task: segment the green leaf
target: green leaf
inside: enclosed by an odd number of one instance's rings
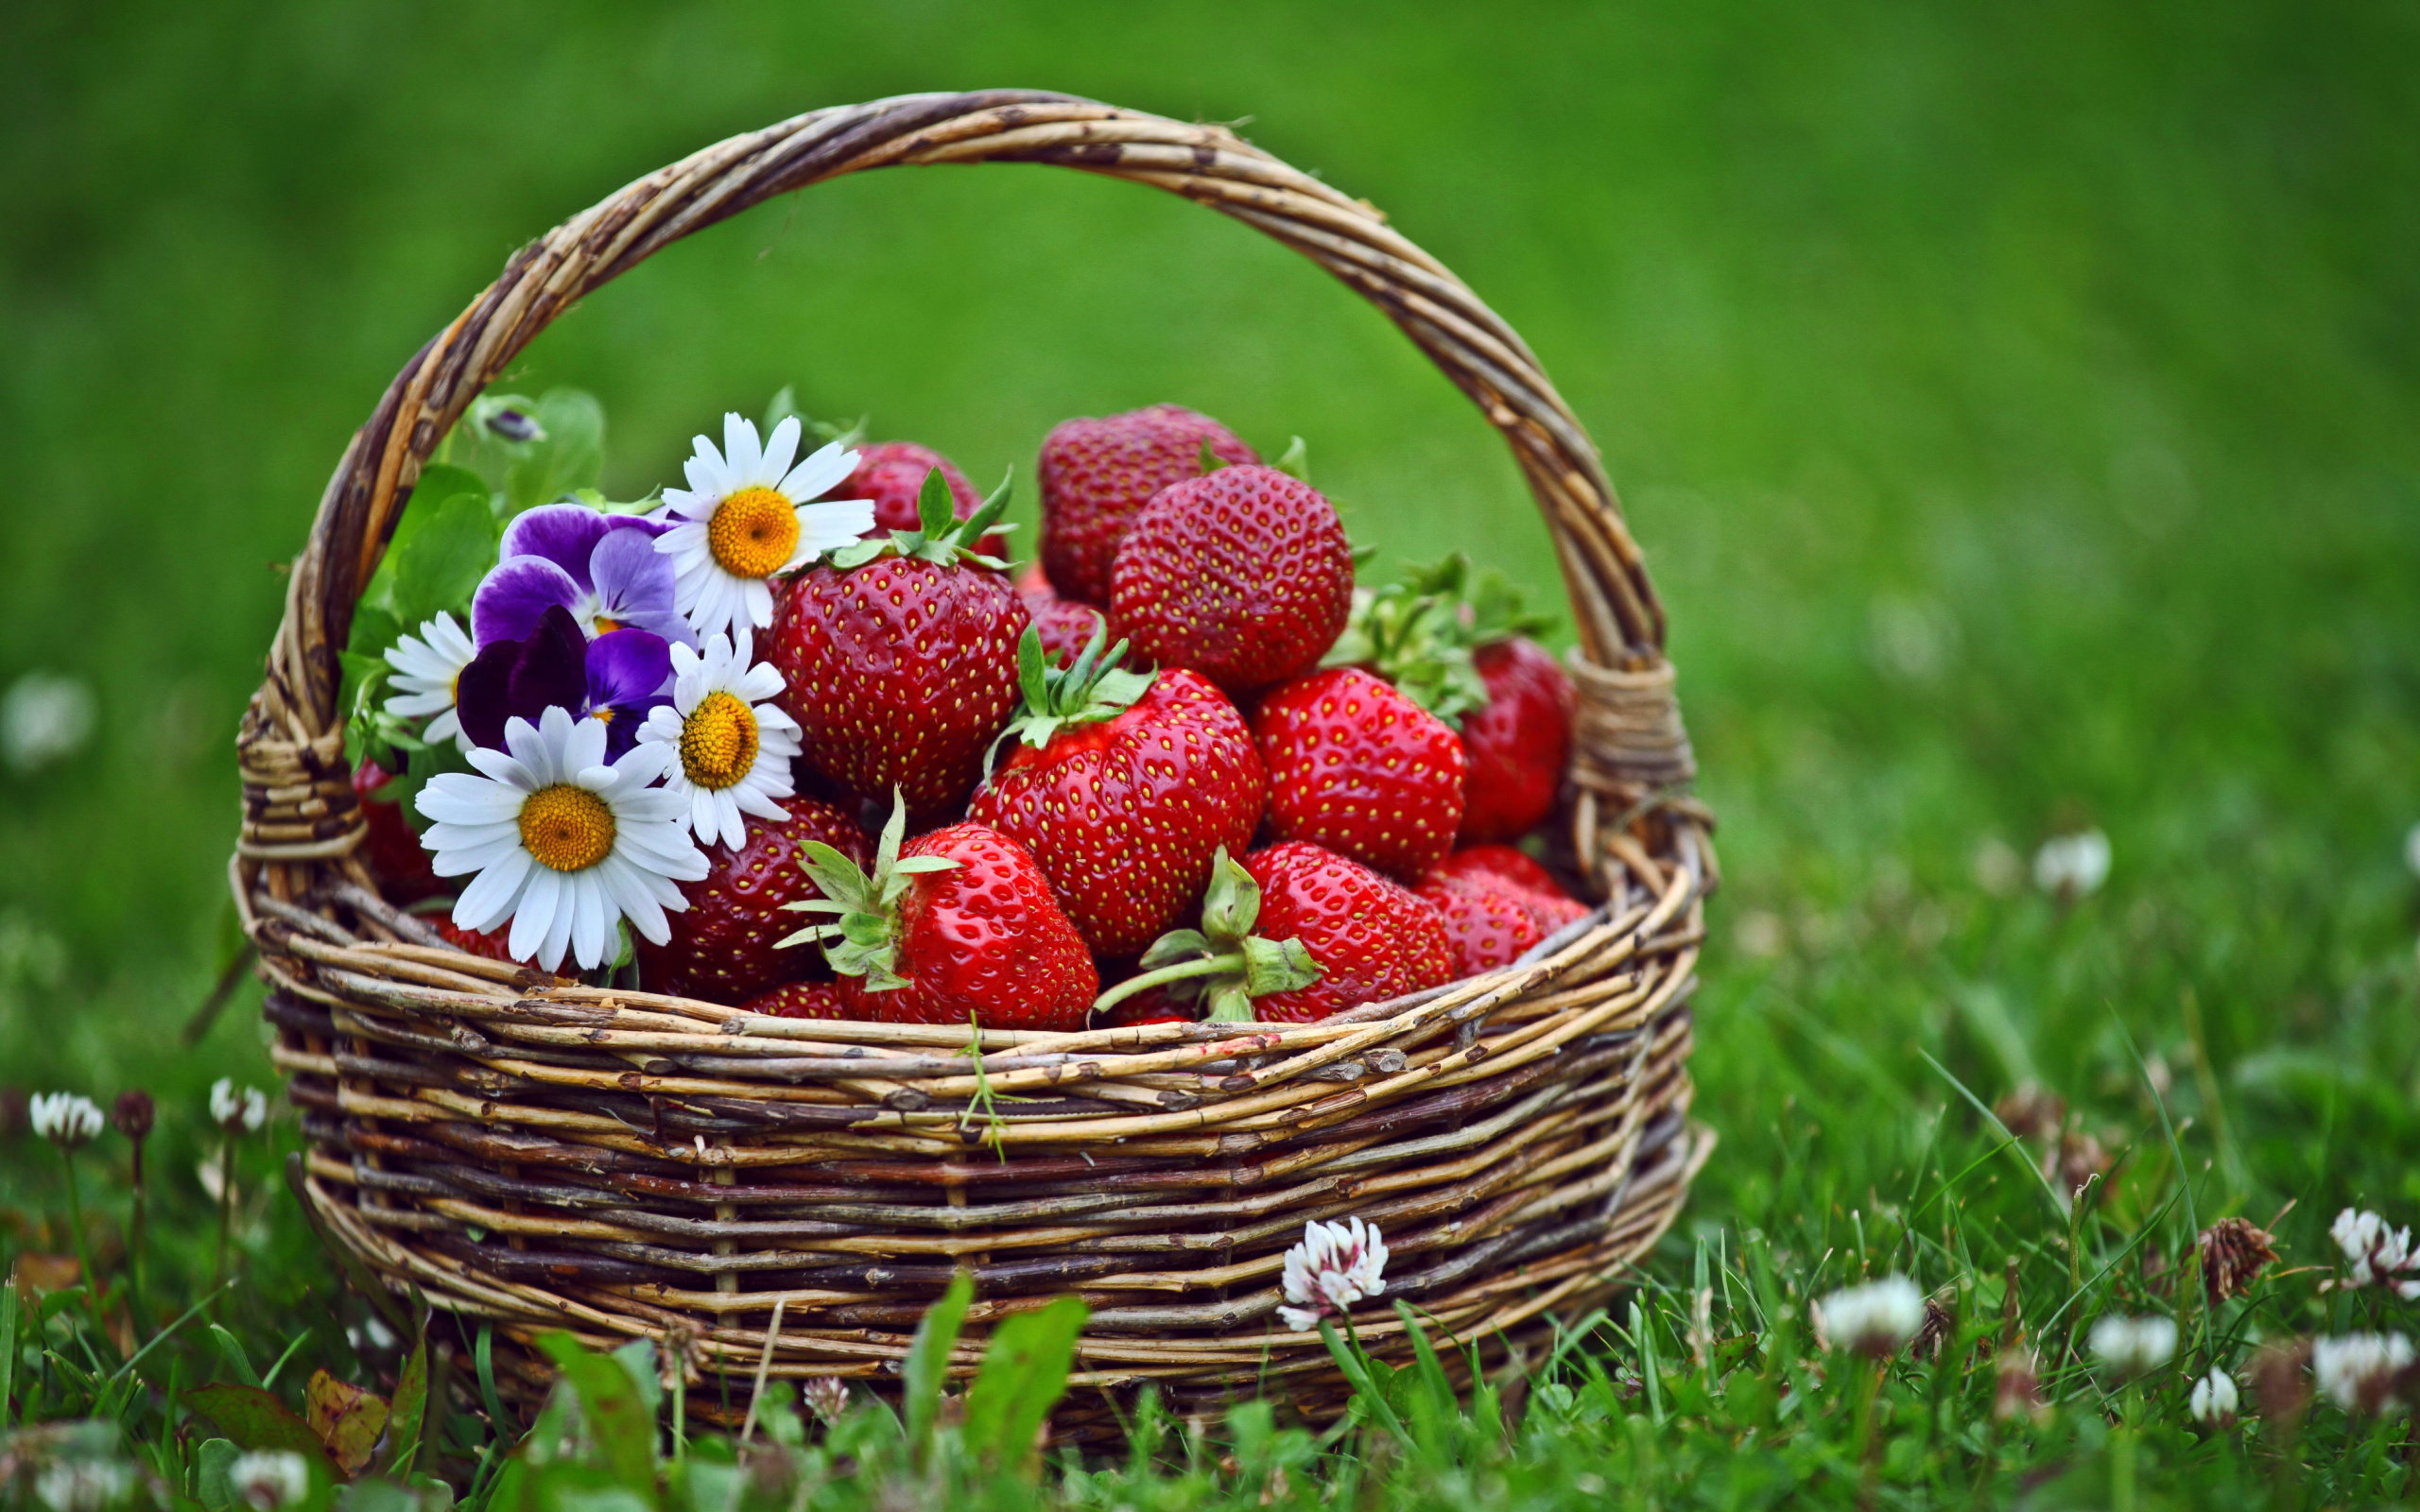
[[[324,1471],[329,1479],[340,1479],[320,1439],[308,1423],[269,1394],[252,1386],[221,1382],[186,1391],[184,1400],[190,1408],[215,1422],[236,1446],[247,1451],[283,1451],[297,1453]]]
[[[760,434],[768,438],[783,419],[800,419],[804,429],[806,419],[797,407],[794,386],[786,384],[775,392],[763,413],[760,424]]]
[[[491,500],[491,491],[486,480],[471,469],[444,464],[433,464],[424,468],[416,480],[411,503],[424,503],[433,507],[459,495],[468,494]],[[404,534],[404,523],[399,521],[396,536],[399,540]],[[396,541],[390,539],[390,548]]]
[[[484,399],[472,405],[472,419],[481,426],[480,448],[500,457],[505,506],[503,517],[508,519],[536,506],[556,501],[580,488],[596,486],[601,476],[605,426],[603,408],[593,395],[574,388],[554,388],[542,395],[532,407],[524,401],[511,401],[536,419],[543,433],[541,439],[519,443],[498,435],[488,422],[504,404]]]
[[[1253,931],[1262,902],[1260,887],[1246,868],[1221,846],[1214,854],[1211,874],[1202,907],[1202,932],[1217,948],[1233,948]]]
[[[257,1390],[262,1388],[261,1377],[251,1362],[242,1345],[232,1332],[219,1324],[210,1323],[207,1329],[236,1383]]]
[[[945,1294],[927,1310],[915,1332],[904,1367],[904,1397],[907,1435],[911,1452],[921,1460],[929,1451],[949,1361],[973,1294],[972,1278],[962,1270],[954,1275]]]
[[[550,1331],[538,1334],[537,1345],[556,1364],[567,1384],[577,1395],[596,1447],[597,1467],[610,1474],[615,1484],[651,1503],[654,1495],[657,1437],[653,1417],[646,1410],[640,1387],[619,1359],[588,1351],[568,1332]]]
[[[1043,1419],[1064,1392],[1076,1340],[1089,1313],[1081,1298],[1062,1296],[1041,1310],[1017,1314],[1004,1320],[994,1332],[976,1380],[967,1395],[962,1433],[965,1448],[979,1461],[988,1456],[1003,1469],[1026,1469],[1031,1458],[1030,1447]]]
[[[1292,438],[1287,450],[1272,465],[1275,469],[1306,484],[1310,482],[1307,459],[1307,446],[1304,438],[1298,435]]]
[[[663,1398],[663,1390],[659,1374],[659,1359],[655,1343],[651,1338],[641,1337],[633,1339],[613,1351],[612,1357],[622,1365],[637,1385],[644,1409],[650,1422],[658,1419]]]
[[[1144,971],[1217,954],[1206,936],[1201,931],[1180,927],[1157,938],[1137,962]]]
[[[955,499],[941,468],[935,467],[927,472],[919,491],[918,502],[919,530],[926,539],[937,539],[949,533],[955,522]]]
[[[1205,438],[1201,443],[1199,455],[1199,463],[1201,473],[1205,476],[1229,465],[1226,460],[1216,454],[1209,440]]]
[[[408,1477],[420,1445],[428,1400],[428,1354],[427,1342],[424,1332],[419,1335],[402,1371],[391,1402],[387,1452],[378,1468],[383,1474]]]
[[[196,1453],[196,1492],[206,1512],[228,1512],[236,1505],[236,1496],[230,1474],[233,1466],[243,1451],[230,1439],[215,1436],[202,1442]]]
[[[499,538],[496,523],[483,494],[458,493],[436,506],[430,518],[406,541],[390,550],[388,563],[393,569],[389,606],[404,630],[413,631],[442,610],[464,615],[482,577],[496,564]]]

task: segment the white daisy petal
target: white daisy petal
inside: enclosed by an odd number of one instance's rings
[[[861,456],[856,451],[843,449],[836,440],[821,448],[782,476],[776,486],[778,490],[792,500],[813,500],[819,498],[847,479],[858,465]]]
[[[457,901],[453,913],[454,922],[459,927],[479,932],[490,930],[510,914],[519,903],[535,865],[526,851],[517,849],[480,873]]]
[[[769,481],[780,480],[789,472],[801,438],[802,426],[797,416],[786,417],[776,425],[766,443],[760,462],[760,475]],[[779,490],[781,484],[776,481],[772,485]]]

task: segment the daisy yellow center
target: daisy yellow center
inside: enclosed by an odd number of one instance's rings
[[[752,768],[759,749],[759,728],[752,710],[732,693],[717,691],[708,696],[685,720],[679,747],[684,773],[695,785],[715,791],[739,782]]]
[[[780,492],[759,486],[737,490],[724,498],[715,510],[708,526],[708,546],[717,562],[736,577],[765,578],[785,566],[796,548],[800,534],[795,507]]]
[[[518,822],[523,846],[537,862],[558,872],[577,872],[597,865],[611,852],[617,830],[612,809],[596,792],[572,784],[560,782],[532,794],[523,804]]]

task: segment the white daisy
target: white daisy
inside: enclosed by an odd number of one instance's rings
[[[555,970],[569,949],[583,969],[609,960],[615,918],[627,918],[653,944],[670,938],[665,910],[684,911],[687,902],[674,882],[703,879],[708,862],[685,833],[683,798],[652,783],[672,753],[662,745],[636,745],[616,763],[605,765],[606,727],[550,705],[535,728],[519,716],[506,723],[506,752],[475,747],[468,758],[482,775],[449,773],[431,778],[415,801],[432,822],[424,838],[441,877],[477,873],[456,902],[452,917],[458,927],[484,933],[511,919],[508,948],[512,956]]]
[[[700,638],[737,625],[764,627],[772,624],[771,576],[809,564],[823,553],[854,543],[874,524],[873,505],[865,499],[809,503],[848,478],[858,461],[857,454],[834,441],[791,468],[802,430],[796,416],[783,420],[761,447],[754,423],[733,412],[726,415],[724,445],[719,453],[705,436],[695,438],[695,455],[684,464],[689,490],[666,489],[665,507],[655,517],[673,523],[655,547],[674,558],[678,606]]]
[[[787,816],[777,799],[793,794],[788,762],[801,751],[800,727],[768,700],[784,690],[783,675],[769,663],[752,664],[752,634],[745,626],[711,636],[702,654],[679,644],[670,648],[675,678],[672,705],[655,707],[638,741],[669,748],[664,786],[687,800],[692,831],[700,846],[719,839],[735,851],[746,843],[742,813],[778,821]]]
[[[433,714],[423,734],[431,744],[450,737],[466,756],[473,744],[460,727],[456,707],[457,684],[477,650],[470,635],[449,612],[442,611],[421,626],[419,637],[405,634],[384,655],[395,674],[391,683],[400,691],[384,705],[387,713],[406,719]]]

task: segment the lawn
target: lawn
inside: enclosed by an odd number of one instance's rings
[[[2420,892],[2404,858],[2420,783],[2420,139],[2410,129],[2420,24],[2385,5],[1582,6],[972,8],[181,6],[129,0],[0,15],[0,450],[11,470],[0,685],[38,671],[81,679],[98,708],[88,746],[0,785],[0,1078],[19,1089],[154,1094],[148,1292],[168,1316],[210,1289],[222,1213],[197,1169],[225,1154],[203,1106],[215,1078],[273,1085],[249,985],[195,1047],[179,1038],[227,957],[233,734],[325,474],[391,374],[527,238],[660,162],[809,106],[926,88],[1027,84],[1218,120],[1386,209],[1524,332],[1603,450],[1659,583],[1726,873],[1698,1005],[1697,1112],[1723,1143],[1627,1314],[1499,1407],[1315,1443],[1244,1417],[1121,1468],[1049,1469],[1049,1492],[1098,1505],[1369,1498],[1376,1504],[1768,1503],[1794,1486],[1843,1502],[2110,1504],[2391,1501],[2410,1493],[2405,1430],[2315,1405],[2305,1427],[2196,1428],[2187,1388],[2269,1339],[2420,1323],[2413,1304],[2334,1290],[2329,1222],[2348,1203],[2420,1220]],[[770,205],[670,250],[563,319],[511,382],[592,389],[609,412],[607,488],[626,497],[674,477],[690,434],[791,384],[805,409],[939,445],[985,483],[1031,457],[1052,421],[1170,398],[1213,412],[1271,452],[1298,433],[1355,534],[1392,563],[1457,547],[1543,587],[1552,563],[1501,446],[1382,318],[1253,232],[1168,198],[1053,168],[873,174]],[[389,1391],[402,1357],[372,1337],[275,1179],[285,1112],[236,1145],[226,1342],[182,1332],[151,1356],[124,1412],[156,1449],[171,1382],[242,1381],[309,1326],[282,1388],[318,1369]],[[1873,1374],[1806,1336],[1806,1298],[1894,1269],[1958,1298],[1952,1346]],[[2072,1218],[1979,1110],[2029,1082],[2057,1092],[2116,1163]],[[0,1142],[0,1245],[10,1257],[72,1251],[60,1160],[11,1113]],[[2225,1214],[2274,1225],[2281,1265],[2216,1310],[2145,1263]],[[44,1354],[21,1336],[14,1412],[78,1410],[87,1334],[69,1297]],[[2176,1361],[2123,1391],[2079,1332],[2106,1313],[2181,1320]],[[99,1265],[124,1252],[128,1143],[112,1133],[78,1158]],[[2041,1358],[2047,1418],[1991,1416],[2004,1306]],[[2063,898],[2029,876],[2042,842],[2091,828],[2110,841],[2106,885]],[[467,1478],[488,1432],[460,1400],[429,1453]],[[853,1434],[864,1495],[908,1454],[869,1414]]]

